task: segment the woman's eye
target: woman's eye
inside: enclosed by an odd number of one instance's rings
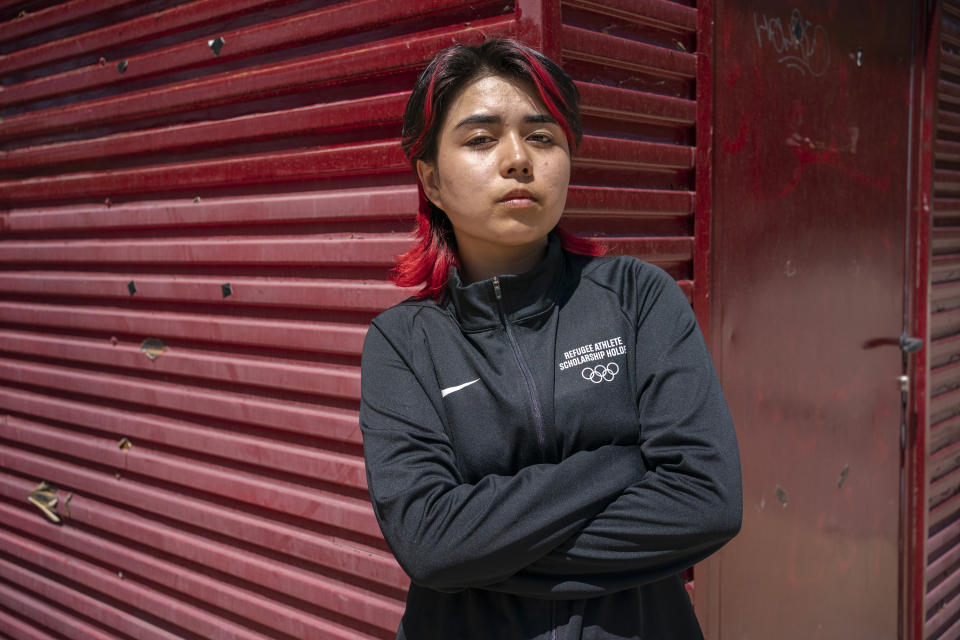
[[[488,136],[475,136],[467,141],[467,145],[477,147],[486,145],[492,142],[494,140]]]

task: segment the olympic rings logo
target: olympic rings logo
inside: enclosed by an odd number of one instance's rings
[[[612,362],[605,365],[597,365],[593,367],[587,367],[582,370],[581,374],[583,378],[597,384],[603,381],[612,381],[619,372],[619,367],[616,363]]]

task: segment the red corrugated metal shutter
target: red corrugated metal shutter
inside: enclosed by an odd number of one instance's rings
[[[610,0],[603,2],[572,0],[562,3],[562,25],[553,41],[548,38],[545,48],[559,50],[565,69],[574,77],[581,92],[586,135],[577,157],[567,211],[567,224],[578,231],[606,236],[613,251],[642,256],[663,266],[677,278],[692,297],[695,269],[707,269],[706,259],[695,263],[694,218],[697,108],[697,9],[659,0]],[[699,209],[698,230],[708,231],[707,201]],[[701,142],[701,152],[708,142],[705,137]]]
[[[387,552],[367,500],[357,416],[360,349],[368,321],[380,310],[405,296],[385,280],[393,256],[406,248],[417,195],[396,138],[407,92],[423,63],[444,46],[499,34],[519,35],[562,59],[583,90],[587,133],[576,164],[569,202],[570,227],[607,236],[615,251],[639,254],[670,269],[696,301],[706,301],[706,198],[694,192],[694,160],[709,144],[703,132],[697,148],[696,8],[662,0],[587,2],[421,0],[162,2],[74,0],[61,4],[0,2],[0,230],[0,630],[15,638],[99,637],[392,638],[403,604],[407,579]],[[38,507],[55,496],[58,527]]]
[[[931,236],[930,305],[929,395],[926,468],[928,511],[926,515],[926,565],[923,593],[923,637],[933,640],[960,637],[960,478],[960,394],[960,309],[958,305],[958,279],[960,275],[960,173],[957,168],[960,157],[960,2],[945,0],[940,6],[940,55],[937,91]]]

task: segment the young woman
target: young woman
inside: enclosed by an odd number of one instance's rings
[[[384,537],[412,582],[398,637],[410,640],[616,639],[673,640],[703,637],[678,573],[716,550],[739,530],[741,515],[740,471],[734,431],[713,367],[687,300],[669,274],[634,257],[597,258],[595,246],[559,229],[571,171],[571,154],[581,134],[577,91],[571,79],[549,59],[512,40],[490,40],[477,47],[455,46],[440,53],[419,77],[406,109],[402,139],[420,183],[418,244],[400,259],[395,278],[402,286],[421,285],[420,294],[380,314],[372,323],[363,349],[361,423],[371,499]]]

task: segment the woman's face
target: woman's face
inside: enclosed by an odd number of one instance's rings
[[[446,213],[453,227],[462,258],[513,250],[532,250],[543,245],[547,235],[557,223],[564,208],[570,176],[571,160],[567,138],[541,100],[523,85],[500,76],[485,76],[466,86],[452,103],[441,126],[435,162],[418,161],[417,170],[428,198]]]

